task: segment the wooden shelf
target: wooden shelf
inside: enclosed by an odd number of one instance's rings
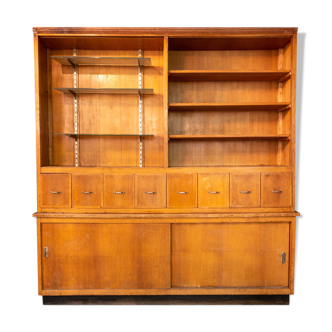
[[[288,134],[278,134],[274,135],[169,135],[169,139],[233,139],[238,140],[236,139],[243,140],[290,140],[290,135]]]
[[[289,102],[277,102],[273,103],[263,102],[249,102],[245,103],[169,103],[169,111],[224,111],[222,110],[229,111],[277,111],[281,112],[282,111],[288,110],[292,107]]]
[[[204,81],[272,81],[283,82],[290,78],[290,70],[271,70],[249,71],[210,70],[169,70],[169,82],[181,82]]]
[[[65,135],[70,137],[85,136],[117,136],[134,137],[152,137],[155,135],[149,134],[86,134],[68,133],[56,133],[53,135]]]
[[[138,89],[116,88],[54,88],[54,89],[64,93],[67,94],[71,93],[72,94],[154,94],[154,89]]]
[[[111,66],[151,66],[151,58],[126,57],[79,57],[69,56],[71,57],[65,56],[51,56],[52,60],[53,59],[62,65],[88,65]]]

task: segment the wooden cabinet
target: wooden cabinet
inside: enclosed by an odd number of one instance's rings
[[[191,295],[292,294],[294,290],[295,240],[296,219],[295,202],[295,149],[297,28],[34,28],[36,96],[37,213],[39,285],[39,294],[45,296],[58,295]]]

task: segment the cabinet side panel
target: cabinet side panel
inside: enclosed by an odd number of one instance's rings
[[[47,80],[47,49],[38,41],[38,58],[37,63],[38,69],[36,73],[38,76],[38,82],[36,79],[36,105],[37,127],[37,133],[39,130],[39,142],[37,142],[37,150],[39,144],[39,151],[40,166],[49,166],[48,144],[49,146],[48,131],[48,103]],[[38,140],[38,134],[37,137]]]

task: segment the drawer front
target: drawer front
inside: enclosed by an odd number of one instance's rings
[[[222,174],[198,174],[198,206],[201,208],[212,207],[216,207],[220,208],[229,207],[229,173]]]
[[[166,208],[166,174],[135,174],[135,208]]]
[[[261,207],[292,207],[292,173],[261,173]]]
[[[230,175],[230,207],[260,207],[260,173],[234,173]]]
[[[129,175],[119,174],[104,174],[104,208],[134,208],[134,174]]]
[[[42,193],[42,197],[41,206],[44,207],[62,207],[71,208],[71,174],[41,174]]]
[[[91,175],[73,174],[72,177],[72,192],[73,208],[98,208],[102,207],[102,174]]]
[[[197,174],[187,173],[177,173],[175,174],[167,174],[167,206],[173,208],[197,208]]]

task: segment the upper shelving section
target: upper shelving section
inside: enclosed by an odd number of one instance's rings
[[[289,70],[258,70],[254,71],[232,70],[169,70],[169,82],[181,82],[204,81],[276,81],[281,83],[290,78],[291,74]]]
[[[51,56],[52,60],[53,59],[62,65],[84,65],[113,66],[151,66],[151,58],[127,57],[92,57],[82,56],[78,57],[70,56]]]

